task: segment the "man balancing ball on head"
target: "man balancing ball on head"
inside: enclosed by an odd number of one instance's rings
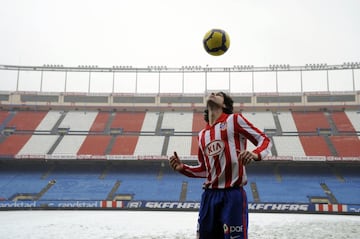
[[[205,112],[204,118],[207,123],[204,129],[201,130],[198,135],[198,164],[193,166],[182,163],[176,152],[169,159],[170,166],[175,170],[189,177],[205,178],[198,220],[198,224],[197,237],[201,239],[223,239],[248,238],[247,232],[248,226],[248,211],[246,191],[242,188],[247,182],[245,166],[252,161],[259,161],[269,154],[271,147],[271,143],[269,138],[239,113],[233,113],[233,102],[232,98],[223,92],[219,92],[210,94],[207,99],[207,108]],[[257,147],[252,151],[248,151],[246,147],[247,140],[249,140]]]

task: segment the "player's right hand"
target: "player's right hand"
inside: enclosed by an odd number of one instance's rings
[[[176,171],[181,171],[183,168],[183,164],[180,160],[178,156],[176,150],[173,155],[169,158],[169,163],[171,168]]]

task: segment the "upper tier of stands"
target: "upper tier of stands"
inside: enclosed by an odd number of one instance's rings
[[[64,111],[49,110],[51,111],[0,111],[0,156],[5,157],[47,155],[124,155],[147,156],[166,156],[175,151],[184,156],[197,155],[197,144],[196,139],[198,131],[205,126],[202,112],[175,112],[171,111],[159,112],[146,111],[142,112]],[[257,127],[269,135],[273,142],[272,156],[295,156],[299,157],[310,156],[360,157],[360,113],[356,111],[314,112],[292,112],[288,111],[274,112],[243,112],[244,116]],[[253,150],[254,146],[249,143],[249,149]]]

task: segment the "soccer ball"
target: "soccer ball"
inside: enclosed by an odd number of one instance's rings
[[[228,49],[230,45],[230,39],[228,33],[223,30],[219,29],[212,29],[206,33],[203,39],[203,45],[207,53],[213,56],[219,56],[224,54]]]

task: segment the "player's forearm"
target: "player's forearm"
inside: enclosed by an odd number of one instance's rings
[[[186,176],[194,178],[205,178],[206,176],[206,172],[202,167],[201,165],[194,166],[186,165],[188,164],[183,164],[183,167],[181,171],[178,171],[181,173],[185,175]]]
[[[257,154],[258,158],[257,157],[256,161],[259,161],[266,157],[269,153],[270,155],[272,145],[271,140],[266,136],[264,136],[260,142],[260,144],[254,151],[253,149],[253,153]]]

